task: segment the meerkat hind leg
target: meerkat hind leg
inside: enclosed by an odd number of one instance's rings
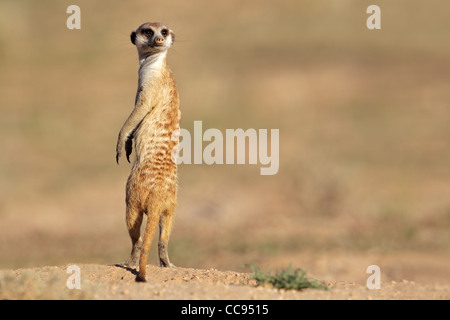
[[[130,237],[132,241],[132,248],[130,256],[127,260],[118,264],[121,266],[127,266],[134,267],[138,265],[138,260],[140,255],[142,244],[142,240],[140,236],[140,230],[143,218],[143,213],[137,210],[132,209],[127,206],[126,218],[126,222]]]
[[[174,215],[174,209],[164,211],[161,215],[160,220],[160,235],[158,245],[158,249],[160,264],[161,267],[168,267],[172,268],[177,267],[170,262],[168,255],[168,242],[172,226]]]
[[[133,242],[132,246],[132,250],[129,258],[125,261],[118,264],[121,266],[135,267],[138,265],[138,261],[140,254],[142,246],[142,240],[139,236],[138,240]]]

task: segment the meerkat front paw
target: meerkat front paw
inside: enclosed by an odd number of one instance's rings
[[[130,163],[130,161],[129,157],[132,152],[132,143],[133,135],[132,135],[130,136],[129,136],[125,143],[125,148],[127,161]]]
[[[130,162],[129,156],[131,155],[132,151],[132,143],[133,135],[128,136],[128,137],[125,141],[125,143],[123,143],[123,140],[120,135],[119,136],[116,147],[116,162],[119,163],[119,158],[120,158],[122,154],[122,150],[125,149],[127,161]]]

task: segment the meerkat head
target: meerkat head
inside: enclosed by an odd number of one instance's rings
[[[164,25],[160,23],[156,22],[157,23],[145,23],[132,32],[130,36],[131,42],[137,47],[140,57],[143,57],[155,54],[156,53],[163,52],[167,51],[174,41],[175,37],[174,32]]]

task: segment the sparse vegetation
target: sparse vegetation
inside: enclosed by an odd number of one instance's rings
[[[251,266],[253,272],[253,276],[255,280],[257,280],[260,285],[271,285],[275,288],[279,289],[294,290],[301,290],[309,288],[315,289],[326,290],[330,289],[324,282],[306,277],[307,271],[300,268],[294,269],[293,270],[290,264],[287,269],[276,271],[275,275],[273,275],[269,272],[264,272],[259,267]]]

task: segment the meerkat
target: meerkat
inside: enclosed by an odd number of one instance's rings
[[[179,128],[180,117],[179,98],[172,73],[166,61],[167,52],[174,42],[175,36],[172,30],[160,23],[144,23],[130,34],[131,41],[137,48],[139,57],[138,86],[134,108],[121,129],[118,138],[116,149],[116,158],[117,164],[124,150],[128,161],[132,150],[132,142],[134,138],[135,158],[126,186],[126,223],[132,243],[132,248],[130,257],[120,265],[127,266],[136,266],[139,255],[139,272],[136,281],[145,281],[147,259],[153,237],[158,225],[160,229],[158,247],[160,266],[165,267],[174,267],[168,256],[168,242],[171,231],[177,199],[177,165],[172,159],[172,152],[179,142],[171,138]],[[148,216],[143,239],[139,236],[144,213]]]

